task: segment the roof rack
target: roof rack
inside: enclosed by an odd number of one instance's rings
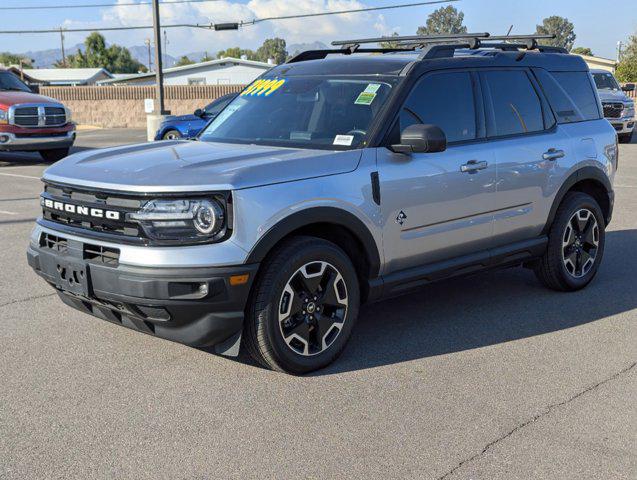
[[[422,50],[418,57],[419,60],[426,59],[452,57],[457,49],[477,49],[481,48],[498,49],[504,51],[535,50],[546,53],[569,53],[565,48],[540,45],[537,40],[553,39],[556,35],[518,35],[492,36],[487,32],[475,33],[426,35],[382,37],[335,41],[331,45],[342,48],[334,49],[313,50],[302,52],[290,59],[287,63],[293,63],[310,60],[322,59],[331,54],[380,53],[408,52],[418,50]],[[382,42],[392,42],[398,46],[394,47],[359,48],[365,44],[375,44]]]

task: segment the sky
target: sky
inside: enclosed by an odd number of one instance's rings
[[[637,35],[637,8],[626,8],[626,4],[602,0],[535,0],[531,2],[511,0],[461,0],[451,3],[465,14],[464,22],[470,31],[504,34],[512,24],[512,34],[532,33],[544,17],[555,15],[567,17],[575,26],[576,39],[575,46],[590,47],[596,55],[615,59],[617,41],[626,41],[631,34]],[[331,40],[385,35],[395,32],[405,35],[414,34],[418,26],[424,24],[428,15],[441,5],[429,5],[396,10],[269,22],[243,28],[237,32],[220,32],[186,29],[168,29],[167,53],[175,57],[189,52],[204,51],[214,53],[228,47],[256,48],[267,38],[278,36],[286,39],[288,44],[318,41],[328,44]],[[220,0],[202,3],[161,6],[162,23],[217,23],[275,16],[409,3],[415,0],[251,0],[237,1]],[[152,24],[152,12],[148,4],[130,7],[106,7],[83,9],[0,11],[0,29],[79,28],[93,28],[105,26]],[[0,35],[0,51],[22,52],[59,48],[60,40],[57,34]],[[140,0],[0,0],[0,7],[116,3],[132,3]],[[108,42],[127,46],[142,45],[152,32],[148,31],[108,32],[104,34]],[[78,33],[66,33],[66,45],[70,46],[82,42],[86,34]]]

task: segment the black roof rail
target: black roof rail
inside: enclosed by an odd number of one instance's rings
[[[380,53],[407,52],[422,49],[418,59],[424,59],[452,57],[457,49],[465,49],[491,48],[506,51],[529,50],[536,50],[547,53],[569,53],[565,48],[540,45],[537,40],[546,40],[555,38],[555,35],[541,35],[537,34],[521,35],[491,36],[488,32],[475,33],[399,36],[333,41],[331,45],[342,47],[338,49],[313,50],[302,52],[291,58],[287,63],[293,63],[324,58],[331,54]],[[387,48],[359,48],[364,44],[373,44],[382,42],[396,42],[398,46]]]

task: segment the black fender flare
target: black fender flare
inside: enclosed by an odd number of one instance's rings
[[[548,233],[555,217],[557,210],[568,192],[575,184],[585,180],[591,180],[600,184],[609,196],[610,206],[611,206],[608,218],[605,219],[608,224],[612,211],[614,193],[611,182],[605,172],[599,168],[591,166],[587,166],[574,171],[563,183],[556,195],[552,204],[547,221],[543,230],[544,235]]]
[[[380,269],[380,255],[379,250],[372,234],[365,224],[353,214],[343,209],[332,207],[312,207],[292,214],[279,221],[262,236],[251,250],[245,264],[262,262],[269,252],[285,237],[291,233],[303,227],[318,223],[329,223],[343,227],[353,234],[362,244],[370,267],[369,274],[371,278],[378,276]]]

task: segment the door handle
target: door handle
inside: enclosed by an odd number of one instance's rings
[[[565,156],[565,152],[562,150],[558,150],[554,148],[550,148],[547,152],[543,153],[542,157],[545,160],[553,161],[557,159],[562,158]]]
[[[470,160],[465,164],[461,165],[460,170],[461,172],[470,173],[476,172],[476,171],[485,169],[489,166],[487,161],[482,161]]]

